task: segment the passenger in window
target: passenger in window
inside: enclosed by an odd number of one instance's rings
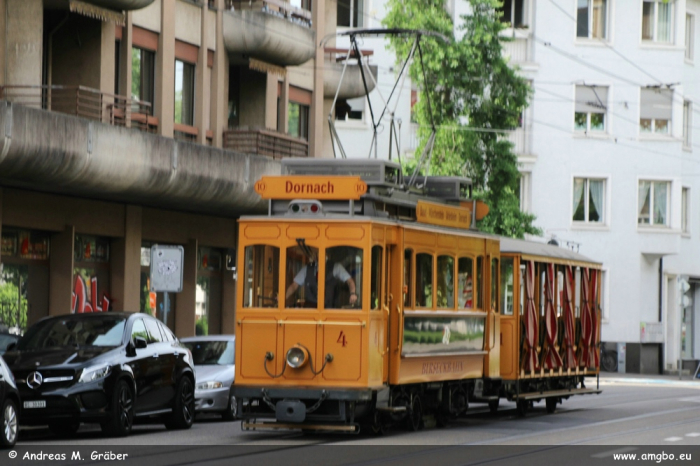
[[[318,297],[318,269],[317,258],[314,252],[309,259],[309,263],[299,271],[286,291],[286,300],[292,297],[301,286],[304,290],[304,298],[303,307],[316,308]],[[348,287],[350,292],[349,303],[352,307],[357,303],[358,295],[357,297],[355,282],[342,264],[332,262],[327,259],[326,264],[325,297],[324,308],[334,308],[334,303],[335,291],[337,282],[344,282]]]

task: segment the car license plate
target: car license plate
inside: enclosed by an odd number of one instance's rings
[[[44,400],[38,400],[34,401],[25,401],[23,405],[23,407],[27,409],[34,408],[45,408],[46,406],[46,401]]]

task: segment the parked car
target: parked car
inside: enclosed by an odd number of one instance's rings
[[[69,435],[76,432],[82,422],[99,423],[105,433],[115,436],[126,436],[131,432],[135,418],[160,418],[169,429],[185,429],[191,427],[194,416],[194,369],[190,351],[183,346],[168,328],[159,321],[145,314],[104,312],[66,315],[46,318],[31,326],[13,349],[7,352],[4,356],[15,377],[22,401],[20,422],[24,425],[48,425],[52,432],[62,435]]]
[[[18,341],[20,337],[20,335],[15,334],[0,330],[0,355],[4,354],[9,346]]]
[[[19,401],[20,403],[19,393],[12,373],[2,357],[0,355],[0,401],[2,420],[0,439],[0,448],[9,448],[15,445],[17,439],[19,428]]]
[[[223,420],[232,420],[236,418],[237,410],[236,400],[231,391],[235,373],[235,335],[215,335],[183,338],[182,343],[191,350],[196,372],[195,408],[197,412],[221,413]]]

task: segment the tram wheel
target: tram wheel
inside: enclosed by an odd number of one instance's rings
[[[556,398],[547,398],[546,401],[546,409],[547,413],[551,414],[555,412],[557,407],[558,401],[560,401]]]
[[[491,413],[496,413],[498,409],[499,405],[499,398],[498,398],[494,400],[490,400],[488,403],[489,409]]]
[[[387,425],[383,418],[382,413],[379,411],[375,410],[372,420],[372,422],[369,427],[373,435],[380,436],[385,434],[387,430]]]
[[[517,403],[517,412],[520,417],[525,417],[527,413],[529,406],[529,401],[527,400],[518,400]]]
[[[423,415],[422,404],[420,397],[418,395],[414,395],[411,405],[411,410],[409,414],[408,421],[408,426],[411,431],[418,431],[422,426],[422,419]]]

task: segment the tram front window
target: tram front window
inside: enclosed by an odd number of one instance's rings
[[[287,248],[287,256],[286,277],[287,282],[286,295],[286,308],[318,308],[319,292],[319,282],[324,283],[324,308],[329,309],[337,309],[354,306],[359,303],[360,288],[355,284],[361,283],[362,263],[362,249],[341,246],[328,249],[325,255],[325,267],[319,267],[319,249],[304,245],[303,249],[298,246]],[[325,269],[325,279],[322,275]]]
[[[265,245],[255,245],[245,247],[245,263],[244,280],[245,278],[243,305],[245,307],[277,307],[277,297],[279,270],[279,248]]]

